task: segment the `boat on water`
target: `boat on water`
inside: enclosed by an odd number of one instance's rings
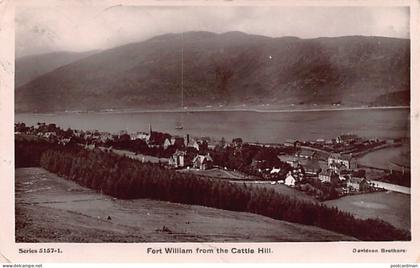
[[[184,53],[183,32],[181,35],[182,39],[181,56],[181,109],[184,108],[184,95],[183,91],[184,83]],[[181,130],[185,127],[183,127],[182,113],[181,112],[181,117],[179,121],[176,124],[175,129],[177,130]]]
[[[175,127],[175,129],[180,130],[184,129],[183,128],[182,122],[178,122]]]

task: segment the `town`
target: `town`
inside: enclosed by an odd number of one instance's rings
[[[80,145],[86,148],[100,150],[126,156],[144,162],[157,163],[168,169],[174,169],[178,172],[193,173],[198,176],[221,179],[237,182],[248,182],[264,184],[282,184],[296,189],[314,197],[321,201],[339,198],[346,195],[397,189],[402,186],[410,186],[401,182],[401,178],[409,178],[409,172],[403,168],[396,167],[391,170],[383,170],[380,176],[373,179],[368,176],[367,171],[369,167],[359,166],[357,162],[357,156],[370,151],[387,147],[401,145],[401,139],[384,140],[376,139],[365,139],[352,134],[344,134],[334,139],[329,140],[319,139],[311,141],[288,140],[281,144],[262,144],[246,142],[239,138],[235,138],[230,142],[226,142],[224,138],[218,141],[210,138],[194,137],[189,135],[181,136],[175,136],[153,130],[150,124],[148,132],[129,133],[125,130],[115,134],[106,132],[75,130],[69,128],[65,130],[54,124],[39,123],[34,126],[27,126],[23,123],[15,123],[15,135],[22,137],[36,137],[50,143],[68,146],[73,145]]]

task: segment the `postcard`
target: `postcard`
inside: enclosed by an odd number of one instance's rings
[[[110,1],[7,0],[0,3],[1,65],[1,181],[0,253],[5,262],[317,262],[365,262],[414,263],[420,260],[418,169],[416,164],[418,153],[419,84],[418,73],[419,1],[411,1]]]

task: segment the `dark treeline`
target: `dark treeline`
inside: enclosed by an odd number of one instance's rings
[[[15,168],[28,167],[33,167],[40,166],[41,155],[46,151],[53,148],[58,147],[58,145],[49,142],[41,139],[34,139],[30,140],[22,138],[23,139],[15,139]]]
[[[180,173],[175,171],[166,169],[158,164],[144,163],[125,157],[96,150],[70,149],[62,147],[46,151],[41,158],[41,166],[52,172],[65,177],[82,185],[119,198],[147,198],[166,201],[206,206],[235,211],[241,211],[254,213],[280,220],[316,226],[329,230],[355,237],[361,240],[379,241],[394,240],[410,240],[410,233],[400,230],[385,222],[378,219],[363,220],[354,218],[351,214],[340,211],[335,208],[329,208],[322,204],[309,203],[285,196],[268,189],[248,186],[244,184],[237,184],[224,181],[197,177],[191,174]]]

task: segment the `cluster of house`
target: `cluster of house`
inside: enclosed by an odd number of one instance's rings
[[[289,140],[285,145],[297,147],[295,155],[285,155],[279,156],[271,154],[266,151],[262,150],[253,158],[251,166],[260,172],[266,179],[271,178],[281,178],[280,181],[289,186],[294,186],[307,178],[317,179],[322,182],[343,186],[344,190],[350,192],[364,191],[373,186],[365,177],[364,172],[357,171],[357,163],[352,154],[330,153],[326,162],[318,160],[317,151],[303,148],[298,148],[300,142]],[[18,125],[18,129],[25,129],[32,134],[63,144],[69,143],[72,137],[77,137],[89,144],[104,144],[108,141],[121,139],[134,140],[141,140],[145,142],[149,148],[157,147],[165,150],[172,146],[174,152],[169,159],[169,165],[174,168],[193,168],[203,170],[212,168],[214,162],[209,153],[210,146],[206,139],[199,139],[193,138],[188,135],[181,137],[153,131],[150,124],[148,132],[138,132],[129,134],[127,131],[121,131],[117,134],[112,134],[107,132],[72,130],[63,131],[53,125],[39,124],[35,127],[27,128]],[[289,164],[291,168],[284,179],[284,175],[280,176],[282,169],[281,167],[271,167],[267,168],[266,162],[274,162],[273,158]],[[341,135],[334,140],[334,144],[351,144],[361,140],[355,135],[348,134]],[[240,153],[243,143],[242,138],[235,138],[230,145],[233,149],[234,154]],[[319,143],[327,143],[327,141],[322,140],[318,140]]]
[[[204,170],[209,169],[213,167],[213,160],[209,153],[204,154],[196,153],[191,156],[193,157],[188,157],[188,153],[189,154],[187,150],[178,150],[170,157],[169,161],[169,165],[175,168],[179,168],[192,167],[197,169]]]
[[[125,129],[116,134],[107,132],[74,130],[62,130],[54,124],[50,124],[40,123],[31,127],[27,127],[22,123],[15,124],[15,134],[29,134],[38,136],[52,142],[56,142],[59,144],[65,145],[71,142],[72,138],[76,138],[81,143],[96,145],[102,145],[109,141],[125,139],[134,140],[141,140],[145,142],[149,148],[161,148],[165,150],[172,146],[176,147],[176,151],[170,158],[169,163],[172,167],[177,168],[192,167],[200,169],[205,169],[212,168],[213,164],[213,159],[207,152],[210,146],[206,139],[196,139],[187,134],[185,137],[174,136],[164,133],[153,131],[151,125],[149,125],[149,132],[143,132],[129,133]]]
[[[130,140],[141,140],[145,141],[149,148],[158,147],[165,150],[172,146],[177,150],[173,153],[169,159],[169,165],[174,168],[181,168],[190,167],[203,170],[208,169],[213,167],[213,160],[208,152],[208,148],[211,147],[206,139],[201,139],[193,138],[188,134],[183,137],[179,136],[172,136],[168,134],[152,131],[151,125],[149,125],[149,132],[138,132],[130,134]],[[127,135],[127,132],[122,132],[118,135]]]
[[[343,186],[343,192],[360,192],[369,190],[374,185],[366,179],[365,174],[363,170],[357,170],[357,160],[350,154],[331,153],[328,157],[326,163],[323,163],[323,167],[321,167],[320,162],[315,158],[316,152],[308,150],[300,150],[293,157],[289,157],[289,159],[284,159],[292,168],[285,178],[284,183],[289,186],[294,186],[305,178],[317,179],[322,182]]]

